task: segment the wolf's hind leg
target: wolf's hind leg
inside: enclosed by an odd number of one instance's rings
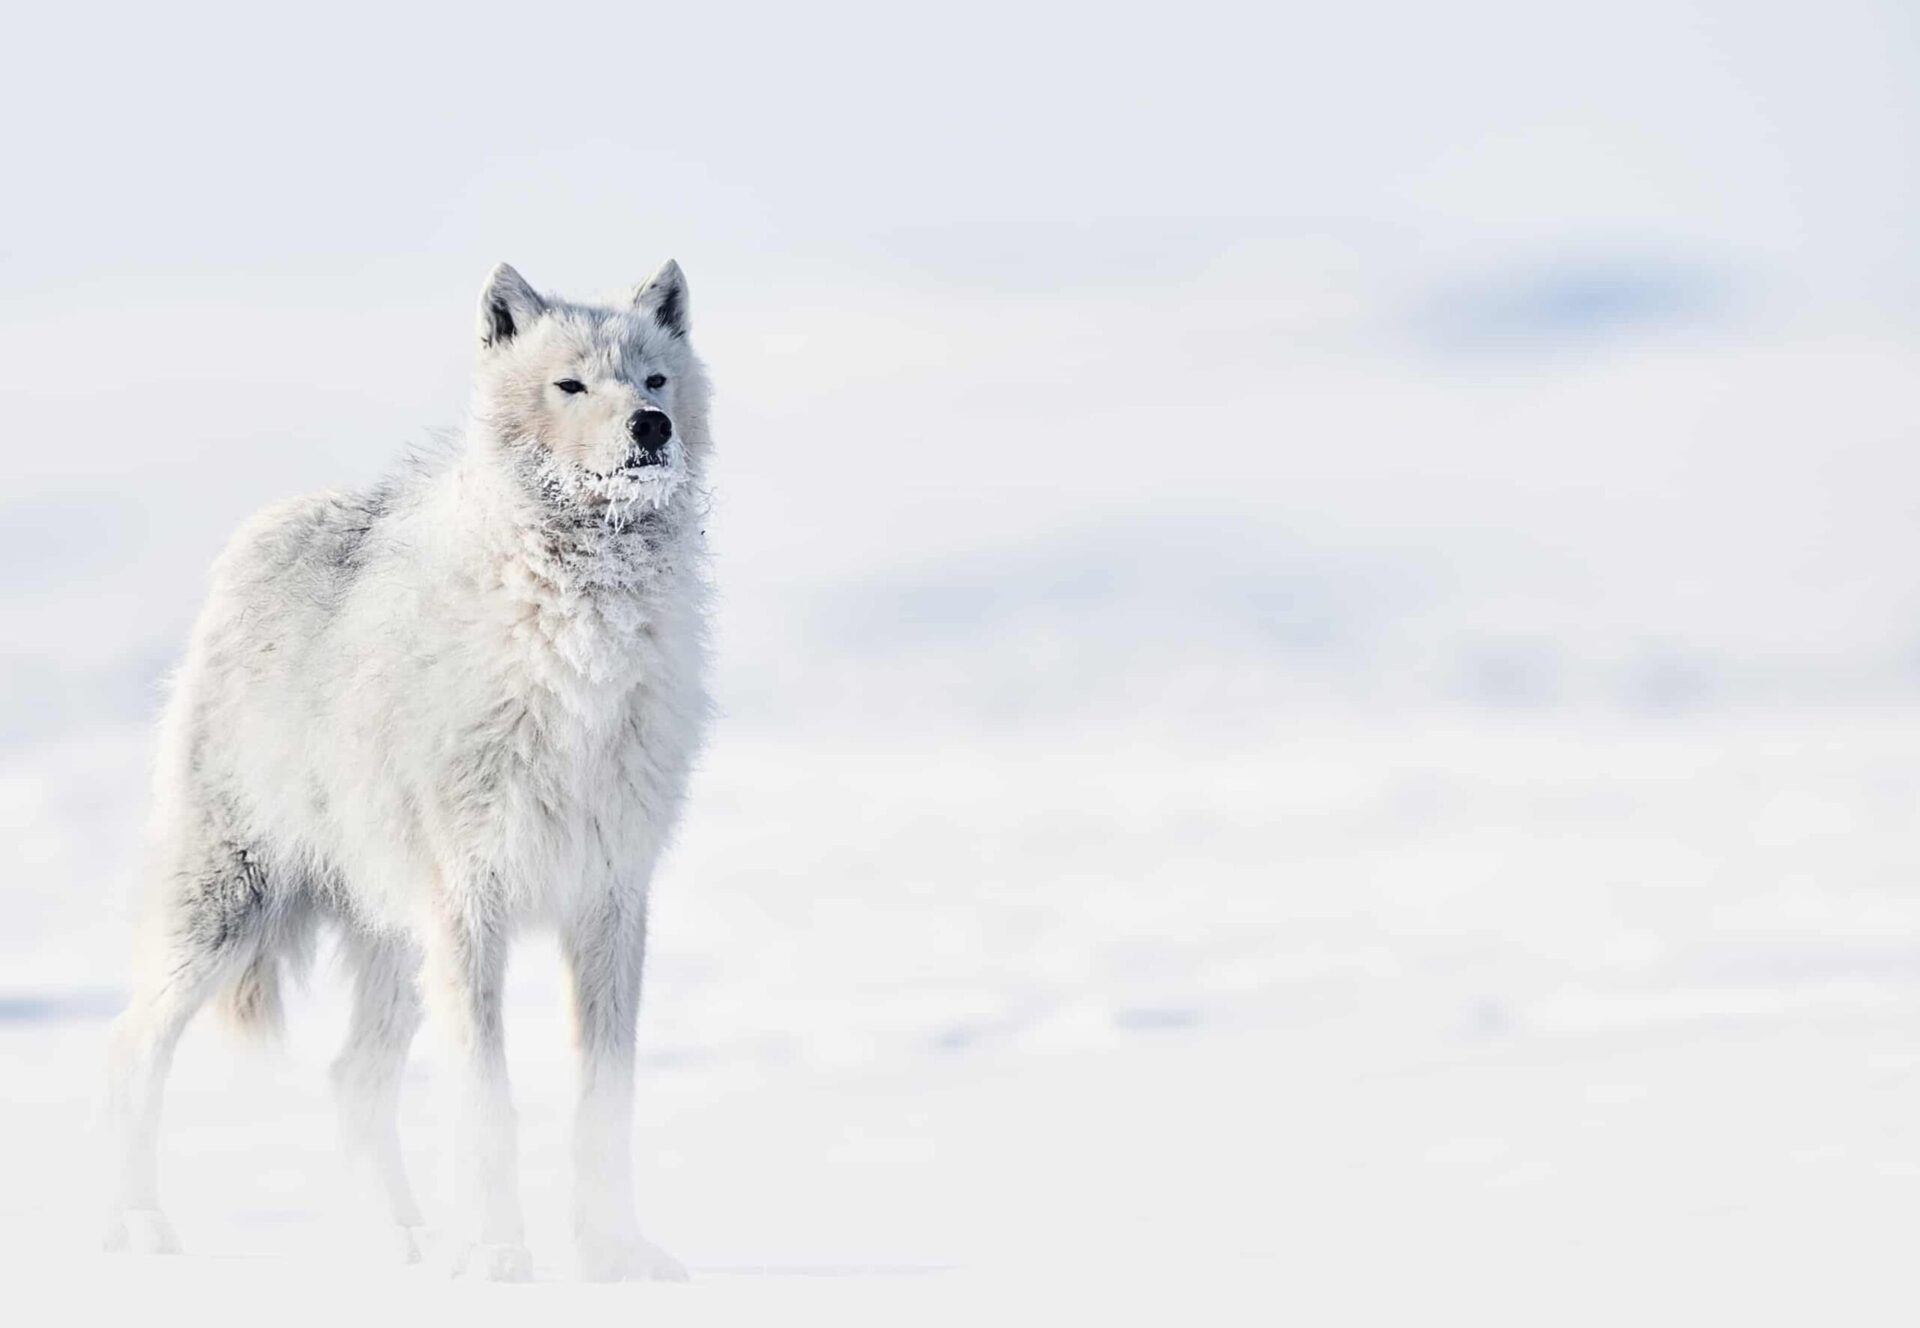
[[[256,942],[233,929],[200,927],[188,908],[156,919],[157,929],[143,940],[149,948],[136,972],[135,989],[127,1008],[114,1022],[110,1036],[109,1111],[117,1137],[118,1163],[113,1204],[103,1244],[109,1252],[175,1253],[180,1245],[159,1208],[157,1188],[157,1137],[165,1083],[178,1042],[190,1019],[218,987],[252,958]]]
[[[354,977],[353,1006],[347,1041],[331,1068],[331,1080],[343,1138],[350,1162],[380,1198],[396,1229],[395,1249],[404,1262],[417,1262],[421,1256],[421,1216],[405,1172],[397,1128],[400,1083],[412,1040],[422,1019],[417,984],[418,953],[406,941],[353,931],[342,941],[342,954]]]

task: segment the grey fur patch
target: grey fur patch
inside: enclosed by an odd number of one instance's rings
[[[266,870],[253,853],[241,846],[229,846],[225,862],[216,862],[195,879],[187,895],[184,919],[192,948],[204,954],[218,954],[261,930],[270,881]]]

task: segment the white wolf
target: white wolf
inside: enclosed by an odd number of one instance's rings
[[[122,1151],[109,1248],[176,1249],[156,1199],[155,1141],[163,1083],[179,1035],[195,1010],[215,994],[243,1026],[276,1024],[280,968],[308,950],[317,923],[337,923],[355,986],[351,1033],[331,1073],[348,1144],[382,1189],[406,1256],[417,1259],[420,1217],[402,1168],[394,1122],[400,1076],[424,998],[456,1067],[461,1169],[471,1189],[456,1271],[505,1280],[529,1275],[518,1197],[515,1127],[503,1060],[501,1002],[506,946],[521,923],[556,926],[569,968],[582,1082],[575,1126],[573,1219],[582,1272],[592,1278],[684,1277],[636,1228],[629,1152],[635,1034],[650,875],[674,824],[709,708],[703,688],[708,381],[688,341],[688,294],[672,261],[619,305],[588,307],[543,296],[502,264],[482,291],[473,409],[462,444],[365,492],[310,495],[267,509],[242,527],[220,559],[162,723],[147,883],[131,1004],[114,1026],[112,1092]]]

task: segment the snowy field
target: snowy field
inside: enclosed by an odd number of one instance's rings
[[[883,11],[839,16],[871,41],[819,48],[805,18],[762,15],[716,96],[691,59],[647,66],[677,132],[647,138],[647,116],[507,96],[494,17],[383,14],[371,55],[341,26],[303,34],[299,68],[227,58],[286,38],[205,16],[232,51],[124,20],[124,47],[48,10],[23,49],[91,51],[84,79],[50,59],[0,85],[8,122],[55,125],[18,146],[23,207],[1,252],[0,811],[11,867],[0,897],[0,1270],[21,1322],[339,1322],[342,1315],[690,1323],[1912,1324],[1920,1192],[1920,176],[1912,21],[1899,6],[1847,0],[1807,23],[1737,3],[1421,7],[1383,0],[1329,15],[1188,13],[1190,51],[1142,14],[1089,29],[1045,5],[944,15],[936,56]],[[655,894],[636,1142],[648,1234],[694,1270],[691,1286],[587,1287],[570,1283],[563,1165],[572,1093],[556,955],[536,936],[516,955],[508,993],[535,1286],[450,1286],[438,1264],[400,1269],[350,1221],[323,1083],[345,1015],[324,950],[278,1051],[235,1049],[211,1026],[188,1033],[163,1130],[162,1186],[187,1255],[113,1260],[95,1252],[103,1189],[95,1120],[106,1023],[121,1001],[152,713],[213,555],[239,518],[280,495],[364,482],[463,408],[474,293],[497,259],[572,294],[640,278],[671,252],[689,272],[696,338],[717,379],[717,732]],[[431,1220],[440,1191],[435,1061],[421,1040],[401,1122]],[[525,41],[551,71],[578,46],[658,50],[668,31],[592,10]],[[670,35],[688,53],[733,37],[717,9]]]
[[[191,1255],[174,1263],[94,1256],[87,1128],[106,991],[17,986],[0,1027],[8,1087],[1,1225],[17,1293],[80,1310],[174,1295],[236,1323],[290,1278],[312,1279],[289,1312],[304,1323],[399,1295],[435,1314],[462,1303],[505,1321],[548,1305],[670,1322],[977,1320],[1023,1306],[1044,1317],[1359,1322],[1901,1322],[1915,1305],[1905,1274],[1920,1167],[1920,976],[1915,966],[1919,712],[1843,721],[1576,725],[1467,719],[1379,728],[1307,727],[1269,745],[1134,743],[1095,753],[1028,741],[956,742],[951,751],[721,741],[661,894],[643,1043],[642,1187],[653,1234],[695,1269],[694,1285],[617,1290],[539,1286],[504,1301],[447,1289],[432,1267],[398,1272],[346,1221],[322,1073],[344,1013],[324,994],[298,1008],[285,1055],[237,1054],[216,1028],[189,1035],[171,1104],[164,1176]],[[514,973],[512,1027],[533,1240],[542,1279],[565,1280],[564,1132],[571,1107],[555,957],[534,945]],[[417,1168],[436,1174],[432,1058],[419,1057],[404,1117]]]

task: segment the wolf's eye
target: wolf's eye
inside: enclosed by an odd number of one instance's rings
[[[665,385],[667,380],[664,374],[654,373],[645,380],[645,387],[649,390],[657,390]]]
[[[586,386],[578,380],[569,378],[557,381],[553,385],[568,394],[579,394],[587,391]]]

